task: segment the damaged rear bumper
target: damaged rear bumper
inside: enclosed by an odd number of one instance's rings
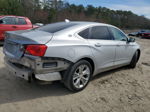
[[[19,77],[23,78],[28,81],[32,80],[31,79],[32,71],[29,69],[25,68],[21,68],[17,67],[11,63],[7,61],[5,61],[5,65],[6,65],[8,70],[15,75]]]
[[[11,58],[6,56],[4,57],[5,63],[10,72],[12,72],[14,74],[18,77],[20,77],[28,81],[32,81],[31,80],[33,76],[34,78],[42,81],[52,81],[61,80],[62,78],[61,74],[59,73],[64,70],[65,70],[70,66],[71,62],[68,61],[63,59],[53,58],[45,58],[37,57],[26,55],[25,56],[18,60],[18,59]]]

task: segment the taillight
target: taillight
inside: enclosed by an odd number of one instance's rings
[[[29,54],[35,56],[44,56],[45,52],[46,52],[47,46],[45,45],[28,45],[24,48],[26,48],[25,51],[26,54]]]

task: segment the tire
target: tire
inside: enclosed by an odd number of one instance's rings
[[[138,51],[136,51],[133,57],[129,66],[131,68],[135,68],[138,60],[138,54],[139,56]]]
[[[74,92],[78,92],[84,89],[88,84],[91,78],[92,74],[92,69],[91,65],[88,61],[84,60],[81,60],[79,61],[73,65],[68,68],[69,69],[65,71],[64,74],[65,78],[64,76],[64,81],[63,81],[65,86],[70,90]]]

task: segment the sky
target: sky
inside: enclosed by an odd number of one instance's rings
[[[85,6],[90,5],[92,5],[96,7],[100,6],[110,8],[108,9],[119,10],[124,10],[131,11],[136,14],[141,16],[142,15],[143,15],[148,18],[150,19],[150,0],[65,0],[66,2],[73,3],[77,5],[80,5],[81,4]]]

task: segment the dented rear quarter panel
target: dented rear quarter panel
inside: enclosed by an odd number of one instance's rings
[[[54,35],[51,41],[46,44],[48,46],[47,50],[45,54],[45,57],[56,57],[65,59],[74,63],[81,59],[86,57],[89,58],[93,59],[94,57],[91,51],[91,49],[89,45],[87,40],[83,39],[80,39],[67,33],[62,36],[58,35]]]

